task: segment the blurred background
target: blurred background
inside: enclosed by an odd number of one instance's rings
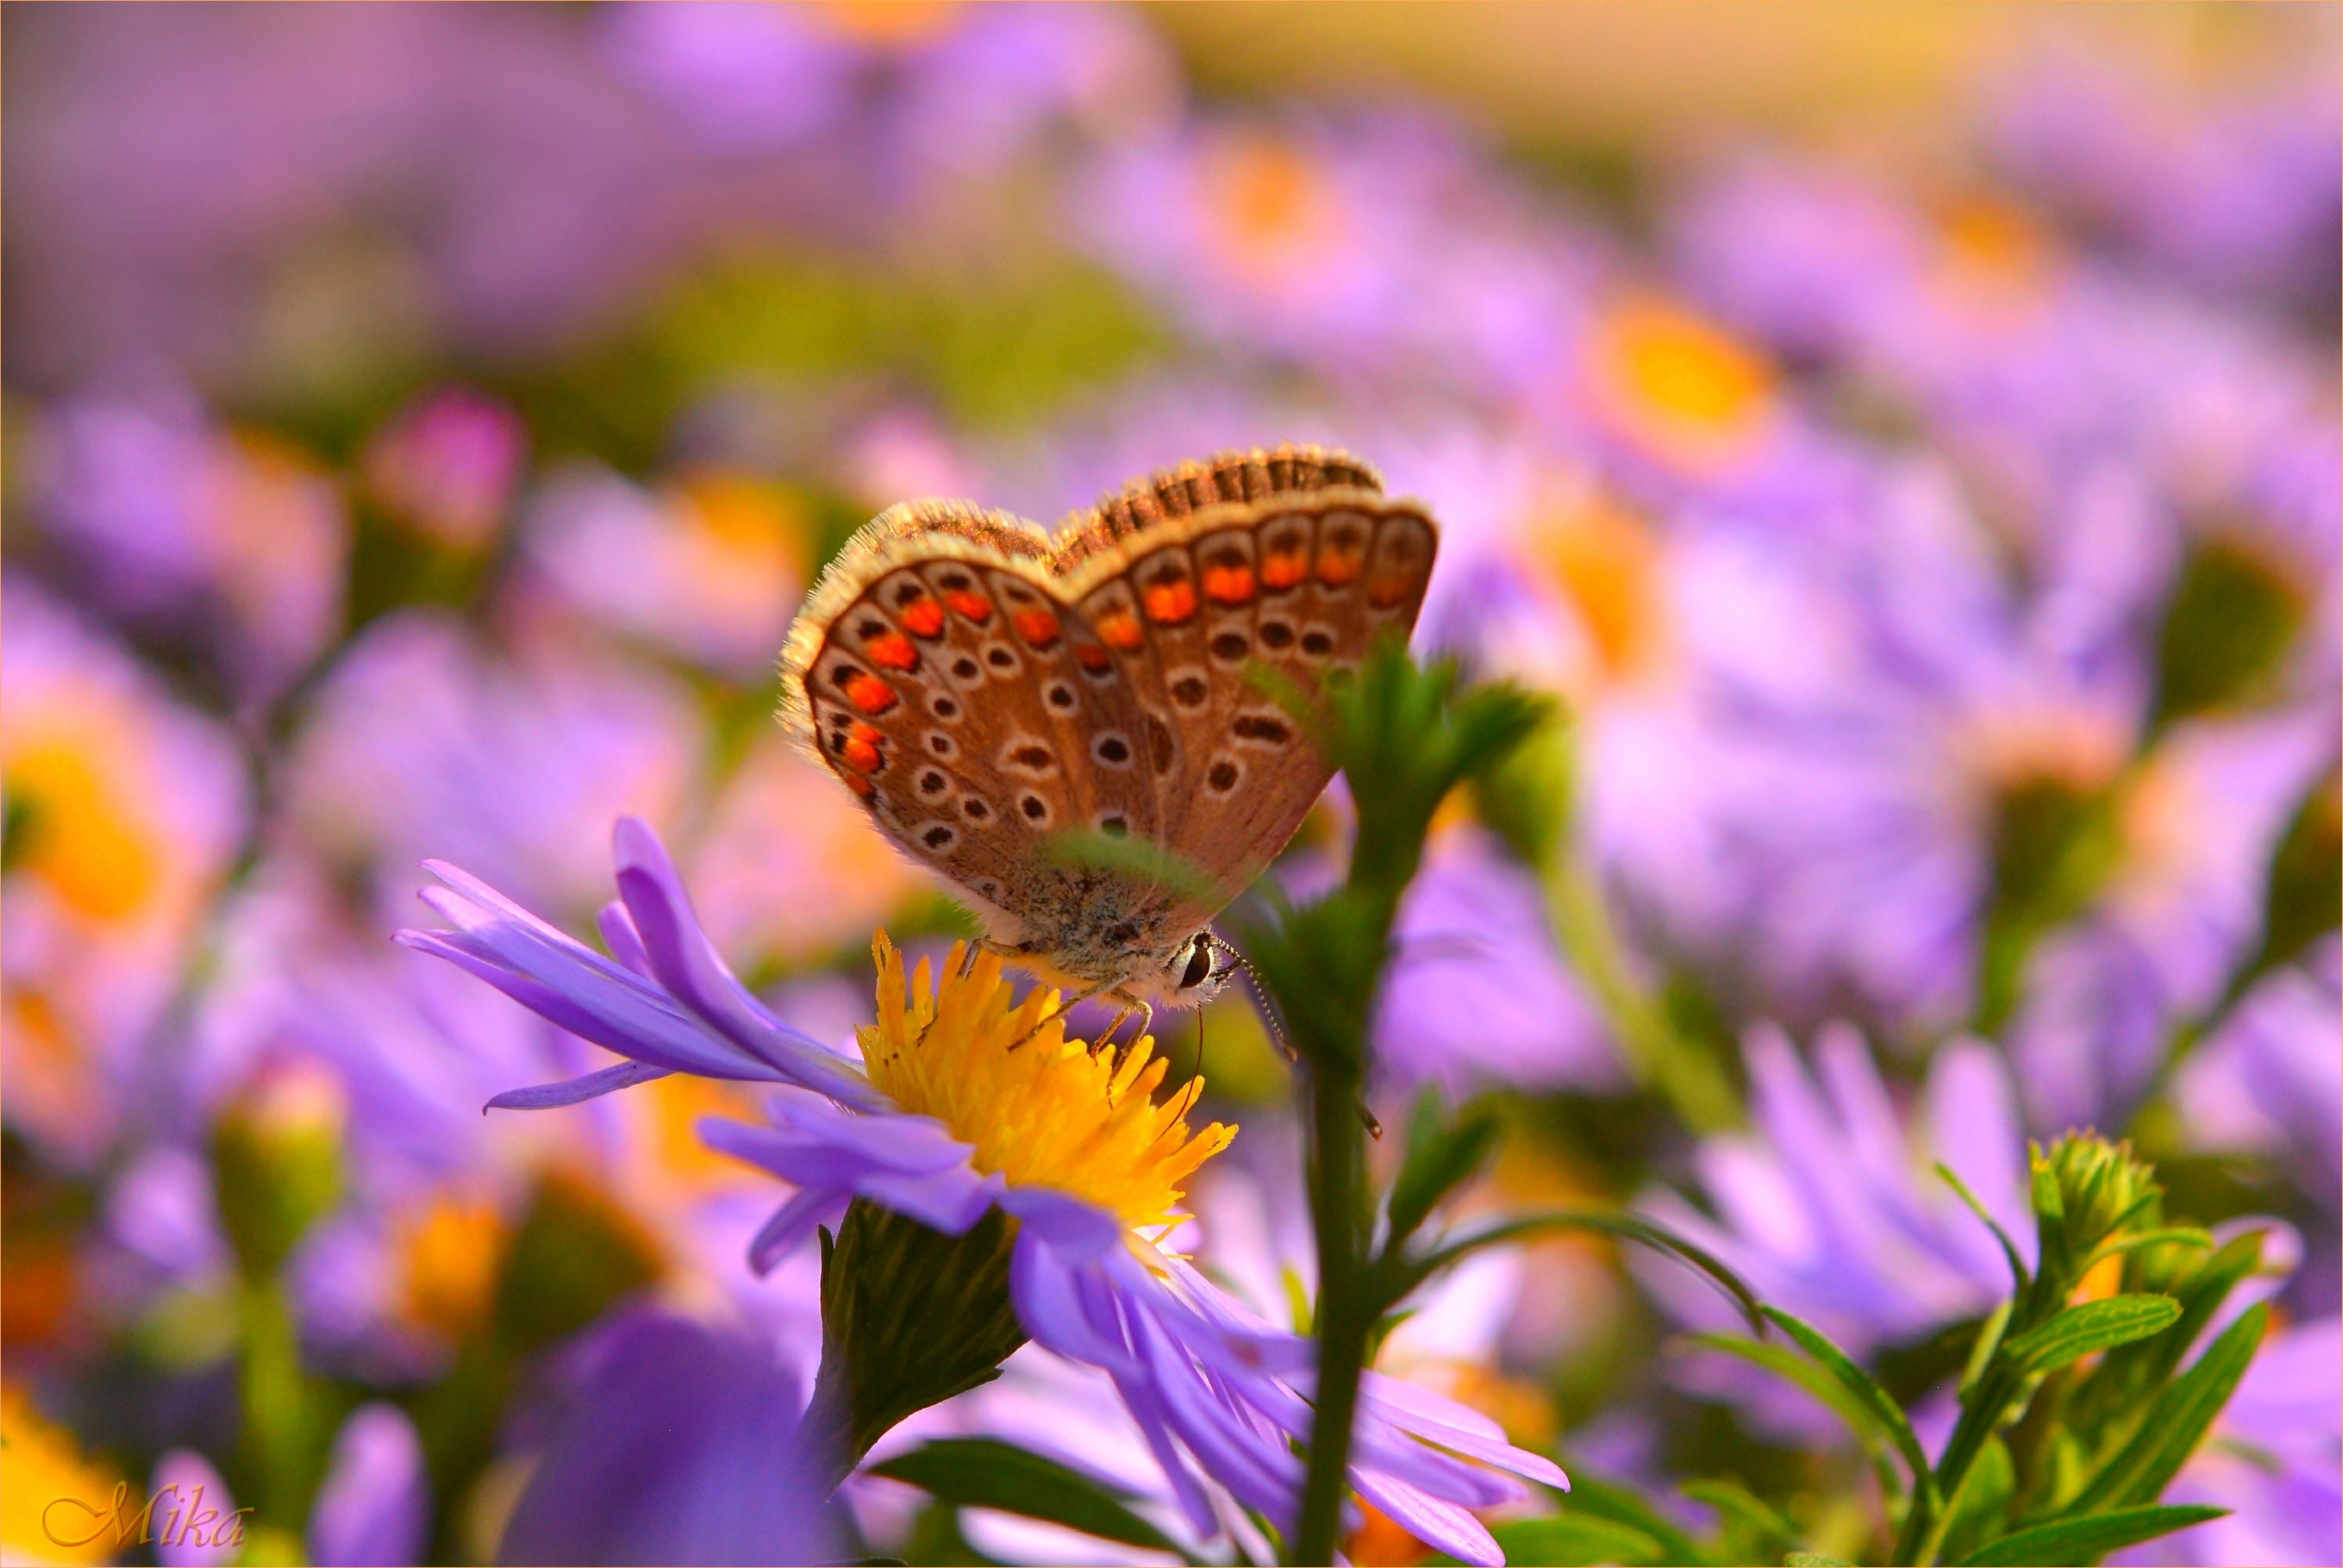
[[[571,1111],[481,1118],[489,1095],[599,1066],[603,1053],[391,943],[437,856],[580,933],[609,892],[609,825],[631,811],[666,836],[727,959],[795,1022],[840,1039],[869,1009],[870,930],[940,942],[963,920],[773,725],[775,651],[806,588],[847,534],[890,501],[941,493],[1052,520],[1140,472],[1219,448],[1309,438],[1356,450],[1445,526],[1419,642],[1568,699],[1568,788],[1448,821],[1412,901],[1379,1024],[1386,1121],[1420,1083],[1503,1095],[1514,1132],[1483,1202],[1640,1199],[1702,1227],[1739,1267],[1917,1397],[1951,1376],[1999,1263],[1926,1162],[2015,1201],[2024,1138],[2085,1124],[2133,1138],[2192,1221],[2274,1217],[2289,1268],[2262,1282],[2289,1325],[2180,1491],[2239,1513],[2145,1552],[2187,1562],[2338,1560],[2343,954],[2338,954],[2338,254],[2343,254],[2343,90],[2334,5],[9,5],[5,42],[5,1150],[7,1558],[100,1561],[41,1530],[43,1503],[196,1478],[253,1512],[246,1547],[162,1561],[689,1561],[729,1454],[778,1441],[820,1344],[811,1261],[755,1282],[740,1261],[770,1190],[694,1141],[692,1121],[754,1102],[676,1078]],[[1468,1269],[1385,1352],[1582,1471],[1648,1483],[1729,1473],[1824,1536],[1862,1469],[1812,1410],[1663,1348],[1715,1307],[1593,1245],[1554,1243]],[[1307,1252],[1281,1063],[1234,1001],[1166,1030],[1247,1132],[1197,1183],[1201,1258],[1282,1320]],[[920,1429],[1000,1432],[1153,1483],[1111,1402],[1029,1354]],[[848,1496],[870,1546],[918,1561],[1094,1561],[1100,1544],[864,1480]],[[1642,1086],[1652,1030],[1712,1060],[1739,1100],[1706,1124]],[[1337,799],[1282,868],[1302,886],[1341,853]],[[1405,1535],[1371,1525],[1355,1562],[1413,1561]],[[1574,900],[1530,863],[1559,840]]]

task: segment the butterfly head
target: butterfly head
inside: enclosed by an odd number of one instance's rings
[[[1158,994],[1151,1000],[1174,1007],[1197,1007],[1214,1000],[1227,986],[1242,962],[1232,947],[1208,931],[1200,931],[1183,939],[1151,962],[1150,971],[1139,979],[1139,985]]]

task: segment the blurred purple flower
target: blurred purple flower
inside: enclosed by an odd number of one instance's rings
[[[1860,1035],[1843,1024],[1819,1032],[1811,1070],[1780,1030],[1762,1026],[1746,1039],[1753,1121],[1748,1132],[1704,1140],[1694,1161],[1715,1220],[1671,1191],[1652,1192],[1642,1206],[1737,1269],[1762,1298],[1809,1322],[1855,1356],[1920,1339],[1953,1322],[1982,1314],[2013,1288],[2007,1263],[1992,1234],[1929,1167],[1937,1161],[1953,1170],[2016,1241],[2030,1268],[2035,1231],[2026,1194],[2026,1149],[2008,1075],[1991,1048],[1969,1039],[1939,1047],[1917,1105],[1899,1113]],[[1730,1328],[1731,1306],[1683,1271],[1637,1265],[1639,1275],[1674,1317],[1696,1328]]]
[[[612,69],[651,96],[712,148],[731,153],[795,149],[842,136],[865,137],[930,173],[964,175],[995,172],[1061,125],[1087,136],[1119,136],[1161,117],[1176,107],[1178,87],[1168,58],[1146,28],[1129,14],[1096,6],[871,6],[796,5],[741,5],[685,0],[678,4],[624,3],[602,13],[599,44]]]
[[[62,403],[41,415],[29,438],[32,500],[39,523],[71,563],[87,598],[112,616],[146,632],[207,633],[219,643],[222,675],[247,699],[270,699],[321,653],[341,629],[349,519],[332,479],[299,451],[273,437],[222,428],[185,389],[167,387],[139,396],[96,394]]]
[[[2087,230],[2208,289],[2263,291],[2330,322],[2338,307],[2338,249],[2343,241],[2343,105],[2331,71],[2255,81],[2252,89],[2209,102],[2180,103],[2173,84],[2156,82],[2107,53],[2069,47],[2042,52],[1995,84],[1985,105],[1984,140],[2001,172]],[[2337,41],[2328,17],[2321,37],[2301,39],[2314,52],[2330,52]]]
[[[419,1561],[428,1543],[429,1488],[422,1443],[411,1420],[396,1406],[377,1401],[360,1407],[347,1418],[335,1440],[308,1526],[308,1559],[321,1568],[381,1568]]]
[[[1464,392],[1502,397],[1541,380],[1572,339],[1598,248],[1584,232],[1523,200],[1454,129],[1418,112],[1385,111],[1278,124],[1201,120],[1172,135],[1103,154],[1070,194],[1069,217],[1081,241],[1165,302],[1201,336],[1257,357],[1297,361],[1328,374],[1398,380],[1426,374]]]
[[[409,611],[377,621],[349,646],[315,695],[289,751],[286,806],[278,827],[307,853],[373,893],[376,910],[394,927],[421,879],[411,869],[438,842],[558,909],[589,908],[600,872],[576,847],[597,837],[612,814],[630,810],[665,819],[678,809],[699,746],[699,722],[678,684],[604,651],[548,639],[502,657],[458,623],[431,612]]]
[[[2172,1096],[2196,1143],[2214,1151],[2245,1150],[2284,1156],[2304,1189],[2331,1212],[2343,1209],[2343,1062],[2335,1045],[2343,1033],[2343,941],[2331,935],[2316,946],[2300,966],[2272,972],[2248,991],[2227,1020],[2180,1068]]]
[[[189,1449],[174,1449],[158,1460],[148,1494],[157,1500],[155,1550],[156,1561],[166,1568],[223,1568],[240,1560],[249,1539],[249,1518],[239,1521],[232,1494],[214,1466],[202,1455]]]
[[[517,1563],[757,1563],[835,1561],[841,1550],[815,1479],[790,1460],[802,1393],[767,1346],[738,1332],[662,1312],[639,1309],[615,1315],[564,1352],[565,1370],[550,1412],[537,1416],[542,1430],[533,1467],[505,1533],[498,1560]]]
[[[1378,1064],[1402,1091],[1435,1081],[1457,1098],[1491,1084],[1529,1089],[1618,1090],[1624,1081],[1601,1019],[1561,960],[1536,879],[1483,833],[1461,828],[1440,837],[1404,900],[1393,933],[1397,955],[1379,994],[1374,1029]]]
[[[801,501],[778,487],[741,475],[705,473],[654,494],[599,467],[574,467],[550,478],[528,504],[522,548],[531,574],[555,594],[595,619],[735,679],[755,678],[770,664],[806,587],[812,526]]]
[[[664,849],[640,823],[623,821],[617,831],[622,906],[605,911],[603,933],[626,967],[603,960],[450,868],[441,872],[464,896],[434,900],[459,931],[404,935],[410,946],[451,959],[548,1017],[634,1060],[570,1083],[500,1096],[500,1103],[528,1107],[568,1103],[671,1070],[815,1084],[836,1101],[800,1091],[774,1097],[771,1128],[714,1121],[702,1127],[708,1142],[799,1185],[751,1244],[752,1263],[777,1261],[860,1196],[957,1234],[997,1205],[1020,1221],[1011,1282],[1019,1314],[1037,1343],[1071,1360],[1106,1369],[1145,1432],[1193,1527],[1208,1533],[1218,1526],[1198,1465],[1242,1503],[1278,1520],[1290,1519],[1302,1476],[1290,1442],[1307,1436],[1309,1342],[1261,1322],[1185,1264],[1127,1229],[1118,1215],[1067,1192],[981,1173],[940,1121],[898,1112],[850,1066],[779,1022],[715,960]],[[1363,1390],[1353,1480],[1360,1493],[1423,1541],[1475,1563],[1503,1559],[1470,1511],[1521,1496],[1516,1484],[1425,1445],[1430,1443],[1559,1485],[1566,1483],[1548,1462],[1508,1445],[1494,1423],[1407,1385],[1372,1373]]]
[[[2330,715],[2298,713],[2182,725],[2125,781],[2120,813],[2125,858],[2085,918],[2046,940],[2034,957],[2023,1002],[2006,1034],[2033,1126],[2047,1134],[2076,1125],[2122,1125],[2159,1071],[2175,1030],[2209,1009],[2260,934],[2270,857],[2288,814],[2335,752]]]
[[[334,1442],[307,1527],[307,1560],[322,1568],[382,1568],[417,1562],[425,1551],[429,1516],[427,1483],[421,1443],[410,1419],[395,1406],[378,1402],[361,1406],[346,1420]],[[238,1524],[232,1495],[208,1460],[189,1449],[166,1452],[154,1473],[156,1558],[168,1568],[214,1568],[245,1560],[256,1525],[248,1515]]]
[[[367,484],[375,499],[398,519],[444,548],[468,553],[484,550],[503,525],[507,507],[527,459],[528,434],[518,414],[504,402],[457,386],[411,402],[371,437],[361,463]]]
[[[250,806],[244,758],[226,730],[174,701],[156,675],[76,619],[22,573],[8,574],[0,642],[7,699],[0,719],[0,769],[7,801],[6,918],[0,967],[5,995],[5,1074],[7,1124],[55,1157],[75,1163],[95,1157],[126,1117],[156,1111],[171,1091],[149,1071],[145,1042],[180,983],[204,915],[245,839]]]

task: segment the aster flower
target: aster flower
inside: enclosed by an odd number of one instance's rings
[[[788,628],[790,608],[802,596],[808,573],[810,523],[803,502],[789,491],[745,474],[702,471],[651,493],[598,467],[574,467],[551,477],[528,502],[522,548],[533,586],[616,631],[645,639],[688,660],[739,680],[759,675]]]
[[[1192,1131],[1185,1121],[1202,1084],[1154,1101],[1169,1064],[1144,1041],[1118,1056],[1066,1040],[1046,993],[1016,1004],[993,957],[912,972],[881,938],[879,1020],[860,1032],[860,1069],[779,1022],[726,970],[701,933],[672,865],[648,828],[622,820],[616,835],[621,901],[605,911],[601,928],[620,961],[600,958],[452,868],[433,868],[449,888],[432,900],[455,930],[405,933],[407,944],[447,959],[629,1061],[567,1083],[509,1092],[492,1104],[566,1104],[675,1070],[794,1085],[771,1103],[772,1126],[712,1123],[702,1136],[799,1186],[754,1241],[755,1259],[776,1261],[825,1221],[848,1217],[840,1249],[854,1245],[854,1211],[906,1215],[940,1247],[978,1251],[1020,1338],[1107,1372],[1144,1432],[1192,1525],[1207,1534],[1218,1527],[1206,1476],[1272,1522],[1291,1526],[1303,1473],[1292,1444],[1310,1432],[1310,1342],[1256,1319],[1158,1242],[1176,1219],[1181,1182],[1234,1133],[1220,1124]],[[1363,1387],[1351,1481],[1357,1492],[1421,1539],[1477,1563],[1502,1560],[1471,1511],[1522,1496],[1518,1484],[1454,1456],[1462,1454],[1559,1486],[1566,1483],[1550,1462],[1508,1445],[1493,1422],[1402,1382],[1371,1374]],[[987,1241],[994,1210],[1015,1220],[1013,1241]],[[824,1390],[816,1388],[814,1430],[823,1431]],[[981,1293],[957,1318],[984,1315]]]
[[[138,395],[94,394],[68,400],[41,414],[29,438],[30,495],[41,527],[76,569],[89,600],[150,636],[160,630],[206,638],[226,685],[246,699],[272,698],[324,649],[341,629],[349,522],[339,493],[320,466],[280,437],[220,426],[185,388],[167,386]]]
[[[0,758],[7,804],[6,931],[0,966],[5,998],[5,1066],[8,1125],[68,1163],[94,1157],[126,1114],[150,1111],[141,1048],[180,982],[203,917],[245,838],[250,807],[243,755],[226,730],[173,699],[156,677],[19,574],[8,575],[0,644],[8,699],[0,721]]]
[[[377,1401],[352,1412],[335,1437],[307,1529],[305,1560],[322,1568],[347,1568],[415,1562],[426,1548],[430,1512],[423,1447],[412,1422],[398,1407]],[[226,1483],[206,1458],[191,1449],[174,1449],[158,1460],[149,1490],[158,1503],[155,1515],[156,1560],[170,1568],[213,1568],[243,1561],[247,1551],[296,1545],[275,1536],[284,1526],[239,1510]]]
[[[2009,1268],[1993,1237],[1929,1166],[1943,1161],[2027,1252],[2033,1239],[2026,1195],[2026,1148],[2011,1083],[1995,1052],[1974,1040],[1940,1047],[1910,1121],[1898,1115],[1863,1038],[1843,1024],[1820,1032],[1810,1069],[1781,1030],[1761,1027],[1746,1039],[1752,1124],[1748,1131],[1704,1140],[1694,1162],[1716,1214],[1712,1220],[1670,1191],[1654,1192],[1643,1208],[1725,1260],[1765,1300],[1812,1323],[1853,1355],[1915,1340],[1988,1309],[2010,1290]],[[1711,1302],[1656,1269],[1640,1272],[1672,1313],[1696,1326],[1728,1326]]]
[[[2188,1059],[2177,1078],[2173,1099],[2197,1143],[2209,1149],[2256,1151],[2281,1155],[2295,1170],[2303,1189],[2332,1212],[2343,1206],[2343,1074],[2333,1046],[2343,1027],[2343,942],[2331,934],[2316,944],[2301,964],[2268,974],[2246,993],[2234,1011]]]
[[[486,548],[504,522],[506,509],[527,458],[528,436],[518,414],[504,402],[457,386],[419,397],[398,413],[370,438],[360,464],[367,490],[397,520],[447,548],[469,553]]]

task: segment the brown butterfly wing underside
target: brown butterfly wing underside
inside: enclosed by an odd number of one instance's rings
[[[782,658],[782,717],[914,859],[953,879],[978,902],[994,943],[1053,980],[1095,985],[1133,981],[1163,964],[1282,849],[1330,779],[1332,768],[1298,723],[1244,674],[1256,659],[1310,691],[1332,671],[1355,668],[1378,633],[1413,628],[1436,550],[1436,528],[1417,503],[1386,498],[1373,469],[1336,451],[1288,447],[1219,457],[1158,474],[1067,520],[1055,538],[1032,523],[960,502],[924,501],[892,508],[850,539],[799,614]],[[1050,835],[1081,827],[1155,841],[1211,881],[1183,897],[1139,876],[1083,865],[1052,850]]]

